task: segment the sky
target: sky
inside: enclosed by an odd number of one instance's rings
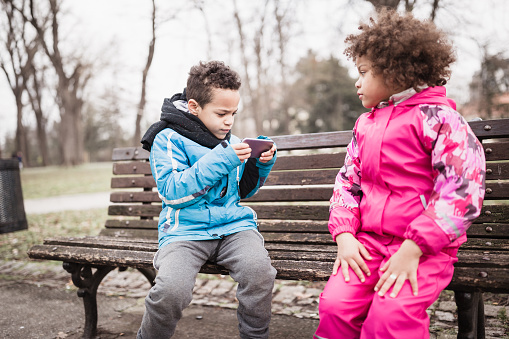
[[[78,49],[83,55],[91,60],[102,60],[103,66],[94,70],[94,80],[90,85],[88,97],[93,98],[109,88],[115,89],[122,99],[123,123],[127,130],[134,130],[136,107],[140,97],[142,71],[146,61],[151,33],[151,5],[150,1],[124,0],[99,0],[77,1],[64,0],[65,12],[62,23],[65,41],[64,50]],[[147,85],[148,94],[144,122],[145,126],[158,119],[162,100],[183,89],[190,67],[200,61],[208,58],[208,43],[203,17],[198,10],[182,10],[189,5],[189,1],[175,0],[171,2],[158,1],[161,17],[176,17],[158,26],[155,56],[149,74]],[[445,8],[440,11],[435,23],[448,33],[456,47],[458,60],[452,67],[453,75],[447,86],[449,95],[461,104],[468,99],[468,85],[472,76],[479,68],[482,55],[477,40],[487,45],[490,52],[505,51],[508,58],[509,42],[509,21],[504,17],[509,11],[509,0],[442,0]],[[300,3],[293,15],[295,22],[292,29],[293,37],[289,44],[288,63],[293,64],[311,48],[324,58],[332,54],[342,60],[343,64],[349,68],[352,77],[356,77],[356,71],[352,63],[343,57],[345,34],[356,32],[359,20],[364,19],[371,13],[371,5],[365,1],[355,0],[293,0]],[[212,34],[211,58],[223,60],[235,68],[242,65],[230,45],[235,38],[231,13],[231,0],[206,0],[205,9]],[[0,143],[7,134],[13,135],[16,128],[16,110],[13,96],[2,73],[0,77]],[[249,0],[237,0],[241,14],[247,15],[254,2]],[[427,16],[429,8],[417,8],[414,12],[417,17]],[[59,120],[57,107],[52,107],[50,120]],[[23,122],[34,124],[30,117]]]

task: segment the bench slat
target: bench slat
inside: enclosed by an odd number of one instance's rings
[[[113,175],[141,174],[148,175],[152,175],[149,162],[140,161],[133,161],[129,162],[118,162],[113,164]]]
[[[278,150],[289,150],[310,149],[340,147],[345,147],[352,139],[352,131],[337,131],[335,132],[327,132],[295,135],[275,136],[270,138],[276,143]]]
[[[489,138],[496,138],[509,137],[509,119],[498,119],[494,120],[478,121],[468,122],[471,128],[478,138],[484,139]],[[484,127],[489,126],[489,129]]]
[[[271,173],[282,170],[316,169],[339,168],[344,165],[345,152],[334,152],[330,153],[323,153],[300,155],[278,155],[276,162],[272,168]]]

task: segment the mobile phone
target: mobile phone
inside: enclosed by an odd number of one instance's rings
[[[261,153],[265,152],[271,149],[273,145],[273,141],[265,139],[247,138],[245,138],[240,142],[245,143],[247,143],[250,147],[252,149],[250,158],[259,158],[261,155]]]

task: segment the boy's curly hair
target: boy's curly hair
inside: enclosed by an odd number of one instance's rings
[[[187,80],[187,86],[186,93],[187,99],[194,99],[202,108],[212,100],[212,88],[223,89],[238,90],[242,84],[239,75],[221,61],[210,61],[208,62],[201,62],[190,69],[189,76]]]
[[[362,23],[359,27],[360,33],[356,35],[352,34],[345,39],[347,47],[344,52],[349,59],[354,59],[364,56],[371,61],[374,74],[381,74],[384,78],[387,85],[406,89],[411,87],[418,91],[424,86],[430,86],[445,85],[451,74],[449,67],[456,59],[453,47],[444,32],[440,31],[432,22],[418,20],[410,14],[400,14],[393,10],[382,8],[377,13],[377,20],[371,18],[367,24]]]

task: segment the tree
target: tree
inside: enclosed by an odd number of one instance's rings
[[[505,58],[502,53],[491,55],[486,52],[486,47],[484,47],[484,56],[481,65],[480,71],[475,74],[470,85],[470,101],[462,110],[463,114],[473,117],[481,117],[487,119],[504,117],[509,116],[509,58]]]
[[[60,35],[59,18],[61,13],[60,0],[48,0],[47,9],[42,6],[36,7],[33,0],[30,0],[28,10],[22,7],[14,7],[22,16],[25,22],[29,23],[35,30],[38,41],[49,60],[57,77],[57,82],[55,94],[60,111],[60,151],[64,165],[78,165],[84,161],[84,141],[82,127],[82,116],[83,94],[91,75],[91,64],[87,63],[84,58],[76,55],[63,55],[60,46]],[[41,18],[49,18],[48,26]]]
[[[155,50],[156,36],[156,9],[155,0],[152,0],[152,37],[149,46],[147,60],[142,76],[142,81],[141,96],[138,108],[135,124],[135,131],[133,139],[133,144],[138,144],[141,139],[141,121],[143,116],[146,103],[146,85],[148,73],[153,60]]]
[[[365,0],[372,4],[376,8],[382,7],[386,7],[396,9],[403,3],[406,12],[412,12],[418,3],[421,4],[428,3],[431,7],[430,14],[429,16],[431,21],[434,21],[440,4],[440,0]]]
[[[25,37],[25,27],[24,23],[16,14],[11,1],[1,1],[3,15],[5,16],[7,26],[2,28],[6,35],[2,37],[2,42],[8,55],[8,61],[0,54],[0,67],[4,73],[14,96],[16,104],[17,114],[17,124],[15,138],[16,150],[21,152],[28,157],[28,146],[25,126],[23,124],[23,107],[24,109],[23,97],[25,90],[25,77],[27,77],[27,69],[29,66],[37,48],[31,43],[28,47]],[[23,1],[22,6],[25,6]]]
[[[355,82],[348,74],[348,70],[340,64],[340,60],[332,56],[327,59],[319,60],[314,52],[309,51],[307,56],[301,59],[297,64],[295,70],[298,76],[291,88],[291,109],[293,120],[291,132],[308,133],[352,129],[359,114],[367,110],[362,105],[356,93]]]

